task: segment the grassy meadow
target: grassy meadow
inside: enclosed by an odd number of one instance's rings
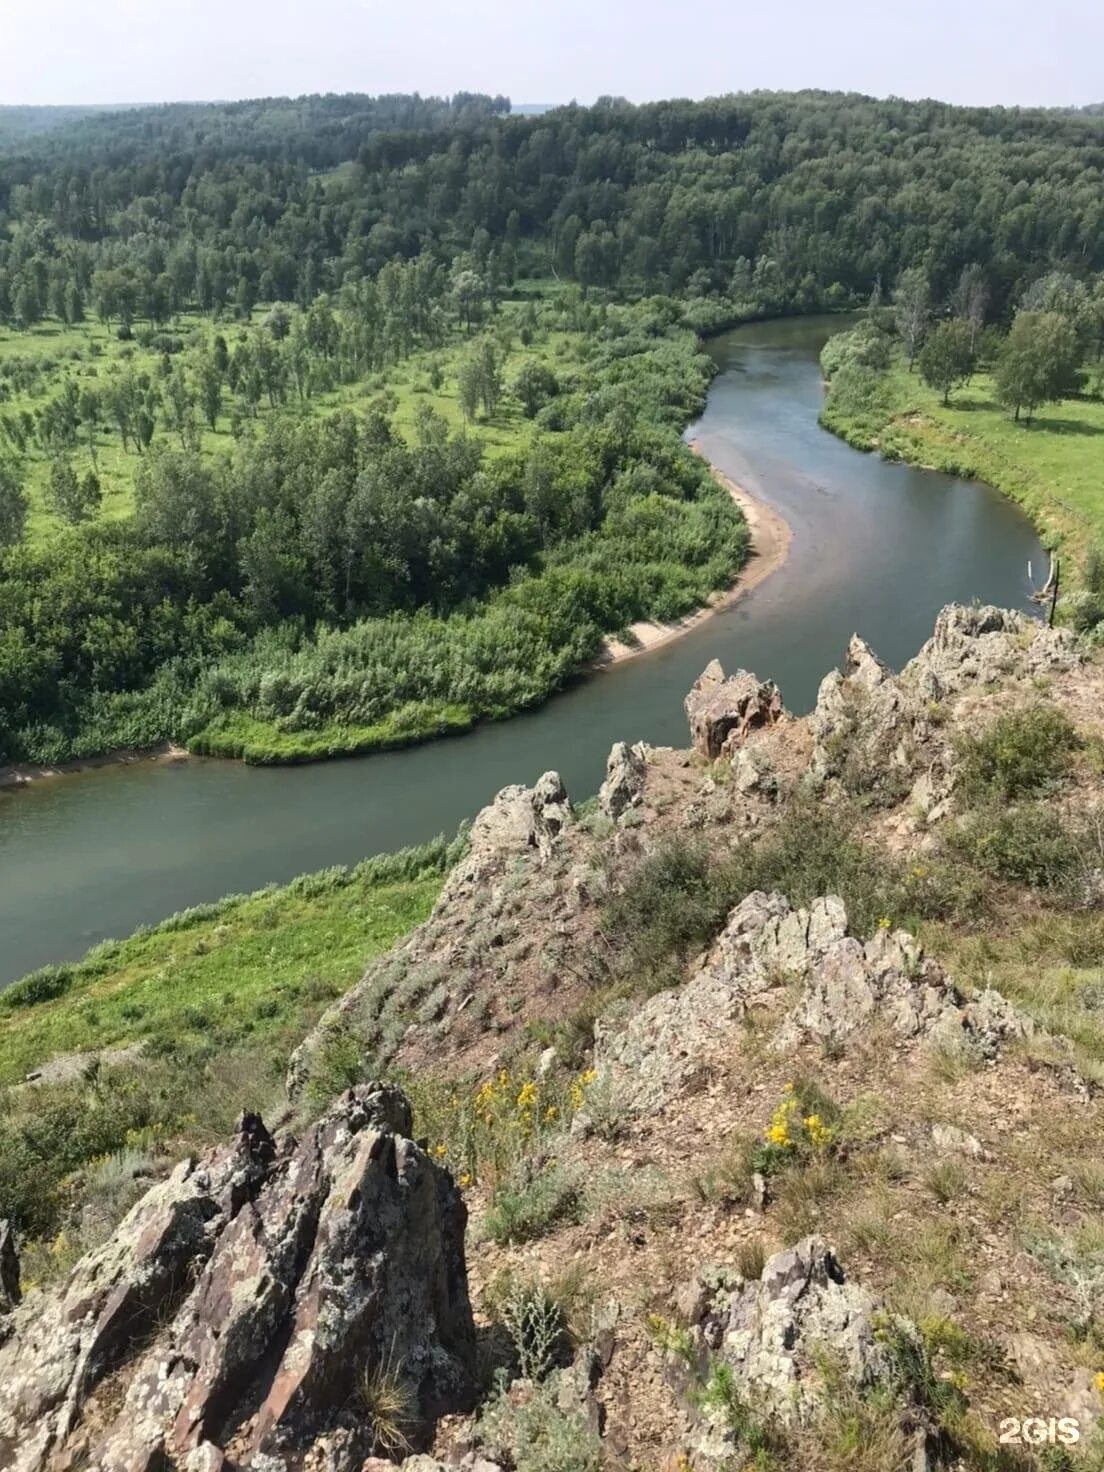
[[[113,376],[130,370],[158,381],[165,359],[157,348],[140,344],[141,331],[130,341],[120,341],[115,328],[90,319],[75,327],[47,319],[26,331],[0,325],[0,416],[37,415],[70,378],[79,388],[104,389]],[[440,347],[418,351],[387,370],[312,396],[304,406],[290,401],[274,409],[261,402],[255,420],[246,420],[247,432],[259,432],[271,416],[314,416],[345,407],[362,409],[383,394],[396,429],[411,439],[420,406],[430,406],[455,430],[464,424],[458,393],[457,374],[478,332],[456,332]],[[100,481],[103,500],[96,517],[103,521],[124,520],[134,509],[134,479],[142,457],[133,447],[124,451],[117,428],[101,421],[90,441],[84,433],[70,458],[79,476],[93,469]],[[493,329],[503,357],[503,375],[508,383],[526,361],[541,361],[557,369],[580,360],[582,341],[577,333],[545,330],[529,347],[522,344],[515,327],[526,297],[547,286],[537,282],[530,291],[522,284],[517,300],[502,302]],[[30,505],[26,535],[32,545],[45,543],[63,523],[47,502],[46,491],[52,456],[32,440],[21,459]],[[506,394],[490,422],[480,415],[468,426],[490,458],[519,447],[530,440],[536,429],[513,397]],[[164,327],[163,334],[179,340],[184,351],[200,346],[221,332],[230,352],[263,321],[269,308],[256,307],[250,321],[217,323],[197,313],[180,314]],[[205,456],[228,452],[233,446],[231,395],[227,393],[214,431],[197,419],[198,444]],[[38,368],[28,389],[12,381],[13,370],[21,376],[31,363]],[[166,424],[158,425],[157,442],[177,442]]]
[[[997,401],[992,377],[980,372],[944,406],[938,393],[897,361],[879,381],[881,394],[859,412],[847,412],[827,401],[821,422],[859,448],[878,451],[886,456],[985,481],[1022,505],[1048,544],[1059,546],[1079,562],[1090,545],[1104,545],[1104,402],[1081,397],[1043,406],[1030,424],[1015,421]]]

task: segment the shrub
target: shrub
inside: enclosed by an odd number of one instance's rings
[[[966,818],[949,836],[950,847],[992,877],[1043,889],[1055,889],[1070,880],[1080,862],[1081,850],[1078,840],[1056,812],[1043,804],[1029,803],[1003,809],[987,808]]]
[[[819,895],[836,894],[843,898],[853,935],[868,935],[887,918],[897,922],[977,914],[984,897],[975,879],[945,863],[903,864],[870,848],[855,836],[855,813],[845,808],[828,809],[814,802],[797,801],[774,828],[733,854],[720,858],[702,842],[678,837],[667,841],[642,860],[604,910],[603,927],[613,979],[632,990],[653,989],[678,983],[684,960],[715,937],[732,907],[752,891],[779,891],[795,906],[807,905]]]
[[[555,1366],[566,1341],[564,1315],[561,1306],[549,1291],[540,1283],[516,1281],[508,1285],[501,1301],[500,1316],[514,1349],[521,1374],[524,1378],[536,1381],[544,1379]]]
[[[1068,772],[1072,754],[1079,744],[1074,728],[1065,713],[1051,707],[1036,705],[1024,711],[1010,713],[999,718],[977,736],[961,735],[956,742],[958,789],[967,803],[976,804],[991,801],[1013,801],[1039,792],[1058,783]]]
[[[599,1438],[588,1428],[581,1414],[563,1411],[558,1404],[553,1383],[547,1382],[533,1390],[528,1399],[519,1403],[509,1396],[504,1385],[482,1413],[478,1425],[480,1440],[492,1452],[503,1457],[519,1472],[599,1472],[601,1453]]]
[[[496,1187],[485,1217],[485,1228],[488,1238],[499,1244],[522,1243],[541,1237],[560,1223],[579,1220],[582,1204],[581,1184],[576,1174],[559,1163],[553,1163],[540,1168],[522,1164]]]

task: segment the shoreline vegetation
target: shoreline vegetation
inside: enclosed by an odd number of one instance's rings
[[[203,1148],[229,1131],[242,1109],[280,1098],[289,1055],[327,1007],[357,981],[372,958],[388,951],[431,913],[448,873],[466,850],[466,829],[458,835],[295,878],[291,882],[193,907],[117,940],[103,941],[75,963],[45,966],[0,989],[0,1216],[18,1220],[31,1239],[52,1235],[92,1176],[118,1161],[135,1164],[136,1193],[147,1175],[182,1153]],[[39,1266],[50,1272],[64,1271],[70,1257],[62,1240]]]
[[[666,622],[638,621],[629,628],[630,639],[608,635],[601,653],[579,675],[583,679],[670,644],[755,590],[784,565],[788,557],[793,532],[783,517],[762,498],[754,496],[709,461],[699,441],[688,441],[688,448],[708,465],[711,474],[740,510],[751,537],[747,558],[734,583],[711,594],[706,603],[682,618]],[[150,760],[171,765],[200,755],[226,756],[168,742],[146,750],[127,749],[50,765],[14,764],[0,769],[0,791],[18,789],[31,783],[117,765],[131,765]],[[309,761],[356,757],[359,753],[350,747],[296,759],[299,765]],[[458,724],[455,730],[445,729],[421,739],[430,739],[449,734],[460,734],[467,728]],[[370,745],[363,754],[385,751],[387,746],[380,743]]]
[[[1104,496],[1099,477],[1099,438],[1104,435],[1104,401],[1099,394],[1099,364],[1071,365],[1027,417],[1012,411],[1008,383],[1009,339],[987,329],[990,338],[962,365],[958,379],[937,384],[921,356],[911,373],[899,332],[894,336],[885,317],[873,314],[831,339],[822,356],[828,391],[819,416],[820,425],[855,449],[924,469],[982,482],[1021,507],[1048,549],[1061,554],[1059,617],[1086,634],[1104,622]],[[1048,576],[1046,567],[1033,570],[1038,586]]]
[[[786,563],[792,540],[792,529],[779,512],[761,497],[756,497],[710,462],[699,440],[690,440],[687,446],[707,464],[714,479],[729,495],[741,511],[751,537],[747,560],[732,585],[712,594],[704,605],[681,619],[668,622],[637,621],[629,628],[630,639],[614,636],[606,637],[602,653],[593,665],[596,670],[607,669],[675,642],[711,617],[726,610],[760,586]]]

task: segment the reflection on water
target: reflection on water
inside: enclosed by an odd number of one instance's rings
[[[928,635],[938,608],[951,600],[1026,605],[1026,560],[1043,556],[1030,526],[1014,506],[985,487],[863,456],[817,428],[821,391],[817,353],[838,319],[797,319],[739,329],[712,345],[721,368],[701,422],[690,431],[717,467],[778,508],[794,529],[787,565],[739,604],[700,624],[683,639],[577,685],[536,712],[447,741],[363,760],[267,771],[219,761],[104,768],[0,797],[0,985],[45,962],[76,958],[94,942],[196,903],[452,831],[506,783],[533,781],[545,768],[558,768],[576,798],[597,789],[610,745],[620,739],[683,744],[682,696],[710,657],[776,678],[791,709],[810,709],[820,679],[838,660],[856,630],[892,665],[904,664]]]

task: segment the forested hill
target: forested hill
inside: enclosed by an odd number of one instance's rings
[[[0,145],[0,760],[46,763],[170,739],[255,760],[300,759],[409,741],[531,706],[578,673],[609,635],[641,619],[677,618],[733,579],[747,548],[741,515],[679,438],[702,404],[711,368],[699,337],[748,318],[893,301],[910,365],[934,315],[947,315],[920,368],[944,379],[999,353],[1014,413],[1104,376],[1104,120],[1064,112],[979,109],[811,92],[632,105],[617,98],[517,117],[505,97],[328,96],[101,112]],[[869,388],[863,361],[841,387]]]
[[[0,314],[28,324],[64,300],[66,283],[94,299],[97,269],[123,272],[122,311],[139,316],[312,297],[428,248],[440,257],[473,248],[505,278],[522,264],[591,286],[700,294],[730,288],[778,307],[844,302],[922,260],[938,294],[949,289],[966,263],[983,265],[998,312],[1042,269],[1056,264],[1077,270],[1104,267],[1104,121],[1090,116],[1044,111],[963,108],[829,93],[755,94],[634,106],[620,100],[513,118],[505,98],[327,97],[138,109],[81,120],[0,154]]]

